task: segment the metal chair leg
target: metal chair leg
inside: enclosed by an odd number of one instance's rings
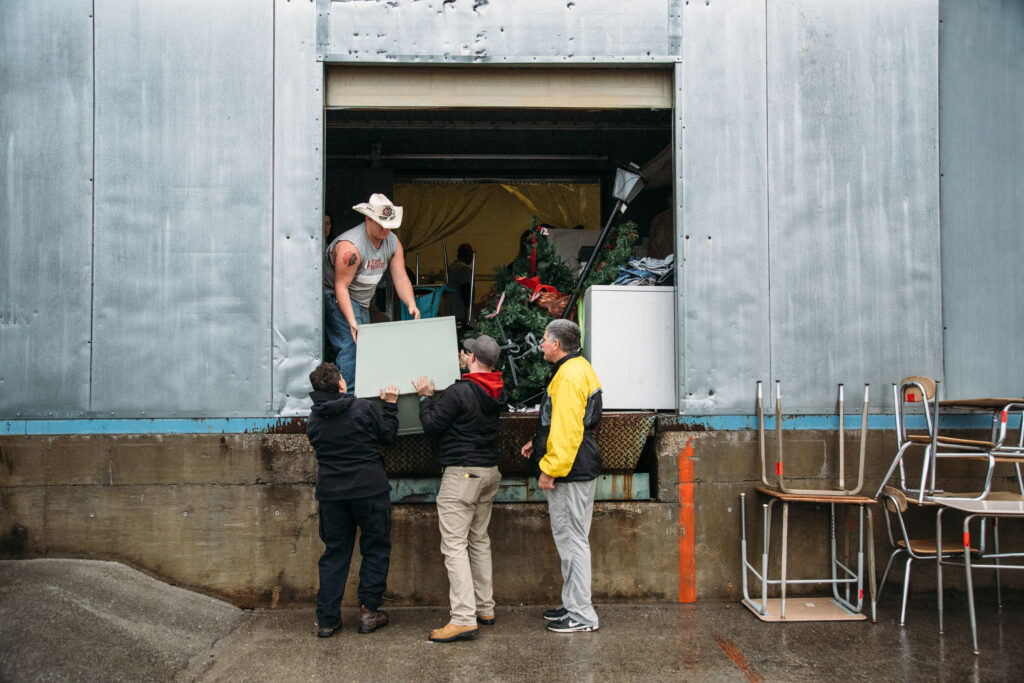
[[[1001,579],[999,566],[1000,562],[999,557],[1000,550],[999,545],[999,518],[995,517],[993,521],[994,552],[996,556],[994,562],[996,566],[995,573],[995,578],[997,593],[997,604],[1000,609],[1002,608],[1001,585]],[[965,554],[970,549],[965,548]]]
[[[892,567],[897,556],[907,551],[898,547],[891,553],[881,579],[877,594],[877,598],[879,601],[885,586],[887,577]]]
[[[906,608],[908,600],[909,587],[911,570],[913,558],[908,553],[906,564],[901,611],[900,624],[901,627],[905,625],[905,620]]]

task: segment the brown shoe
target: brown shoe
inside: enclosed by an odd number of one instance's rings
[[[483,625],[490,626],[495,624],[495,618],[493,614],[488,615],[477,615],[476,620],[478,624]]]
[[[341,629],[341,621],[339,620],[337,624],[333,626],[326,627],[321,625],[317,622],[317,636],[321,638],[326,638],[330,637],[337,631]]]
[[[452,642],[458,640],[469,640],[476,637],[478,630],[476,626],[460,626],[450,622],[442,628],[432,630],[429,636],[429,640],[435,642]]]
[[[359,633],[364,634],[369,634],[379,628],[386,626],[389,622],[387,613],[381,610],[370,610],[364,606],[361,606]]]

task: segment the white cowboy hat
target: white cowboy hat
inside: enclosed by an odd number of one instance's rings
[[[370,196],[368,202],[358,204],[352,207],[356,211],[372,219],[385,228],[396,229],[400,227],[402,221],[403,211],[402,206],[395,206],[389,198],[383,194],[375,193]]]

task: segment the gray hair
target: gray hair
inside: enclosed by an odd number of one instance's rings
[[[581,334],[579,326],[575,323],[566,319],[555,319],[548,323],[545,330],[550,338],[558,341],[560,349],[570,354],[579,352]]]

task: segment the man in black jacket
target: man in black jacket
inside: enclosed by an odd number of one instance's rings
[[[319,534],[326,548],[319,561],[319,585],[316,613],[318,637],[329,637],[341,627],[340,610],[357,528],[360,532],[361,567],[359,571],[360,633],[369,633],[388,624],[388,615],[380,609],[389,566],[391,514],[389,484],[378,445],[394,443],[398,429],[397,406],[398,388],[391,384],[379,391],[384,402],[382,415],[370,401],[349,395],[345,383],[335,363],[321,363],[310,375],[313,405],[307,428],[307,436],[316,453],[318,468],[315,496],[319,503]]]
[[[478,624],[490,625],[494,623],[494,608],[490,543],[487,531],[494,499],[498,491],[501,477],[498,467],[497,433],[499,417],[505,403],[501,373],[493,371],[499,355],[499,345],[488,335],[463,341],[466,352],[460,353],[460,363],[470,371],[445,390],[437,401],[433,400],[434,382],[423,376],[413,382],[420,397],[419,415],[425,434],[436,437],[440,463],[444,468],[437,503],[441,543],[450,584],[451,619],[448,625],[430,632],[429,639],[436,642],[448,642],[475,638]]]

